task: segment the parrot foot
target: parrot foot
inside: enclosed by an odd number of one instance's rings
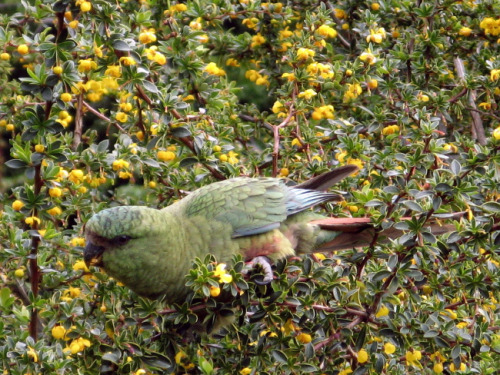
[[[264,256],[259,256],[252,259],[251,261],[247,262],[247,268],[244,273],[246,273],[257,266],[261,267],[264,274],[262,278],[255,279],[254,282],[259,285],[266,285],[272,282],[273,278],[273,272],[271,266],[271,262],[269,258]]]

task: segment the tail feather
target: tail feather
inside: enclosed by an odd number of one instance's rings
[[[354,165],[347,165],[335,169],[313,178],[295,186],[296,188],[305,189],[318,190],[323,191],[328,189],[343,179],[355,172],[360,168]]]
[[[340,232],[335,238],[320,245],[315,251],[331,251],[349,249],[357,247],[371,246],[375,237],[376,231],[369,218],[327,218],[323,219],[315,220],[309,223],[318,225],[321,229],[329,231]],[[392,227],[378,232],[377,242],[386,242],[391,239],[395,239],[401,237],[404,233],[404,231]],[[440,224],[436,222],[431,222],[427,227],[433,235],[439,235],[450,232],[455,231],[455,225],[451,224]],[[452,214],[452,218],[462,217],[463,213]],[[403,217],[402,220],[409,220],[409,217]]]

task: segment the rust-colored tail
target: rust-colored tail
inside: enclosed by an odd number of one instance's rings
[[[358,247],[370,246],[375,238],[376,230],[371,222],[370,218],[327,218],[323,219],[315,220],[309,223],[321,226],[319,228],[329,231],[341,232],[333,240],[326,242],[314,251],[331,251],[347,249]],[[454,224],[440,224],[434,220],[426,226],[432,234],[439,235],[454,231],[456,228]],[[395,239],[403,235],[404,231],[392,227],[381,231],[378,235],[377,242],[385,242],[391,239]],[[457,219],[463,216],[463,212],[450,215],[449,219]],[[410,220],[411,218],[403,216],[402,220]]]

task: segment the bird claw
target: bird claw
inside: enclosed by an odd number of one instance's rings
[[[245,273],[248,273],[249,271],[257,266],[261,266],[264,276],[260,278],[257,278],[253,281],[258,285],[267,285],[271,283],[274,279],[272,270],[271,266],[271,262],[269,258],[264,256],[259,256],[252,259],[251,261],[247,262]]]

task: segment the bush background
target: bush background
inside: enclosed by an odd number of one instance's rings
[[[0,10],[0,236],[0,360],[5,374],[133,374],[186,373],[295,374],[308,372],[330,374],[430,374],[434,373],[493,374],[499,370],[499,170],[500,124],[498,110],[500,91],[500,8],[497,1],[282,1],[165,1],[38,0],[2,3]],[[298,182],[347,162],[361,166],[361,172],[338,185],[347,194],[344,202],[323,207],[333,216],[368,216],[379,229],[395,225],[407,233],[393,243],[278,263],[273,284],[263,288],[240,276],[241,260],[236,258],[232,283],[220,287],[238,294],[229,302],[210,296],[209,287],[214,282],[212,258],[198,260],[187,279],[193,287],[193,298],[180,307],[142,299],[95,269],[91,274],[82,261],[82,226],[94,212],[114,205],[137,204],[162,208],[202,185],[234,176],[278,176]],[[186,338],[182,326],[203,318],[207,323],[225,314],[234,314],[234,326],[214,335]],[[450,212],[464,212],[453,233],[436,238],[423,225],[432,214],[446,221]],[[413,216],[410,222],[399,223],[400,216]],[[199,318],[193,312],[204,310],[207,316]]]

